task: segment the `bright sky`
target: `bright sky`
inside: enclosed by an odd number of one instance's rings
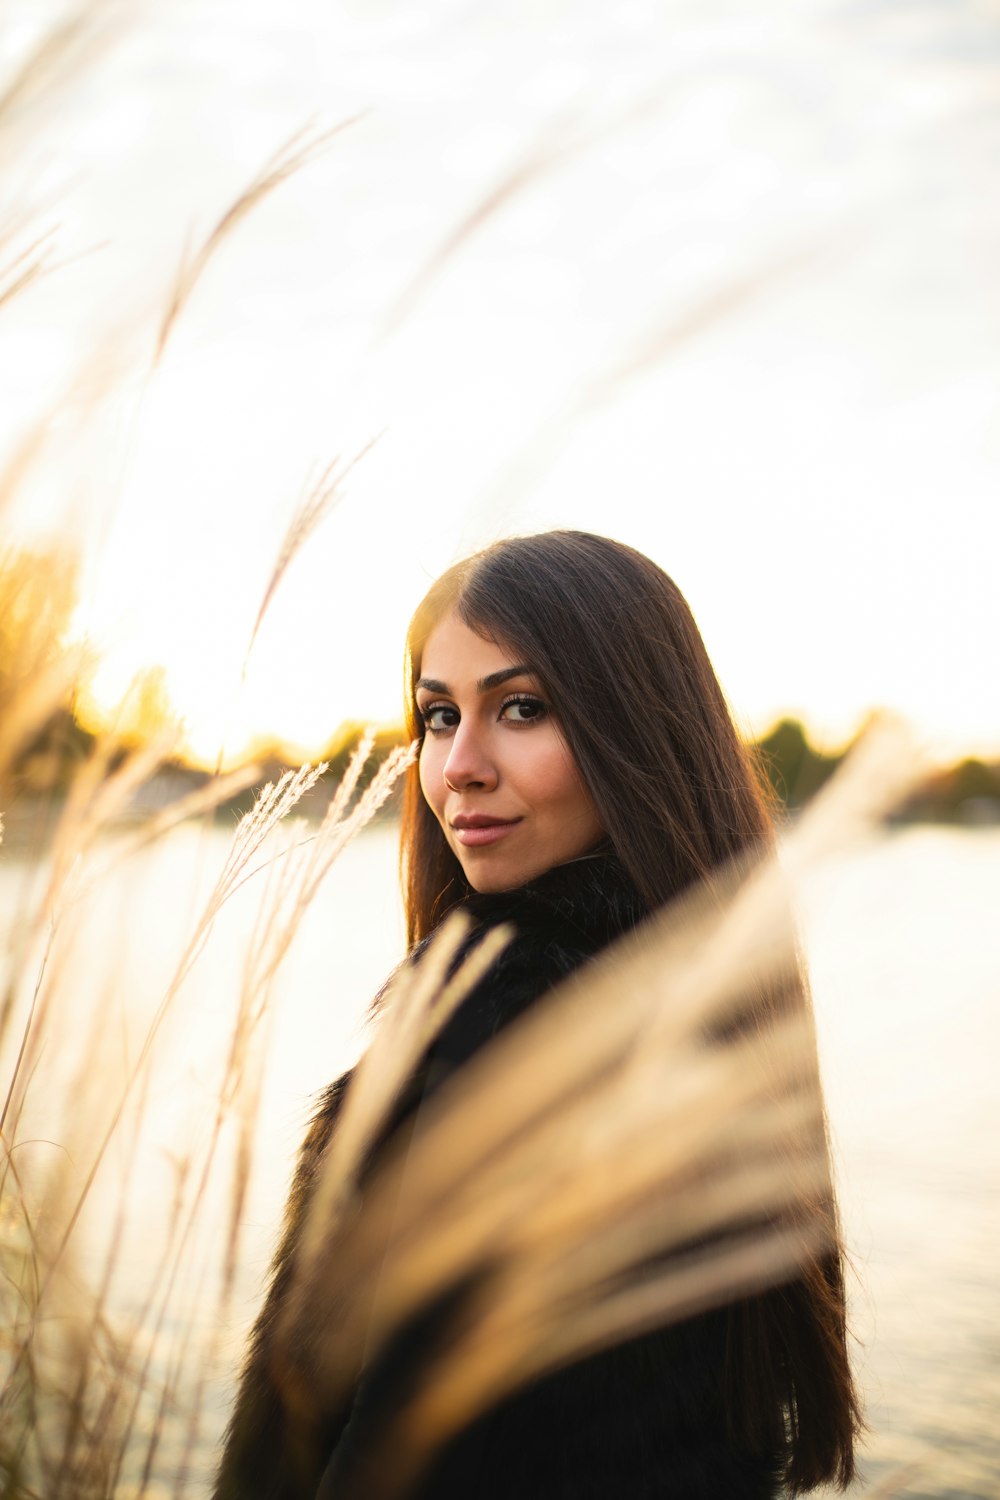
[[[431,579],[457,556],[500,535],[562,524],[609,533],[648,551],[687,593],[737,717],[759,731],[783,710],[802,714],[827,741],[845,738],[876,704],[903,711],[942,753],[1000,754],[1000,587],[1000,192],[1000,22],[984,4],[847,4],[512,0],[504,5],[321,0],[152,0],[105,10],[130,16],[64,87],[21,113],[0,136],[4,215],[33,202],[67,264],[0,309],[0,457],[9,458],[32,422],[60,409],[8,512],[7,533],[75,538],[86,556],[79,622],[103,652],[96,691],[111,703],[139,667],[161,663],[195,751],[208,758],[264,732],[315,751],[345,718],[396,718],[404,624]],[[153,375],[147,375],[153,332],[186,244],[197,244],[270,155],[300,127],[327,128],[364,114],[219,246]],[[241,684],[245,646],[282,536],[309,477],[382,435],[281,584]],[[426,279],[434,255],[520,163],[523,179]],[[50,4],[6,5],[6,57],[17,58]],[[27,238],[0,241],[0,273]]]

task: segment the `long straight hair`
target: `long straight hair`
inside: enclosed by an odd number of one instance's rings
[[[736,730],[694,618],[676,584],[649,558],[620,542],[583,532],[557,531],[502,541],[450,568],[436,581],[416,611],[408,633],[405,665],[407,728],[415,740],[423,734],[414,691],[427,638],[450,611],[485,638],[504,645],[537,676],[599,815],[608,842],[651,913],[733,860],[766,851],[774,841],[773,824],[755,767]],[[794,1494],[826,1481],[846,1485],[854,1475],[853,1441],[863,1425],[846,1349],[843,1258],[832,1191],[814,1210],[823,1219],[828,1249],[801,1268],[795,1281],[730,1306],[727,1363],[730,1423],[750,1446],[785,1455],[785,1482]],[[400,866],[410,945],[421,942],[471,890],[420,790],[418,765],[406,773]],[[792,1005],[809,1007],[805,977],[800,973],[790,989],[754,989],[752,1022],[759,1025]]]

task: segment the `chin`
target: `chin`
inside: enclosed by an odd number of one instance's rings
[[[484,876],[468,883],[474,893],[482,895],[498,894],[517,889],[527,882],[513,879],[491,879]]]
[[[505,866],[498,862],[482,861],[463,865],[463,872],[470,887],[479,894],[496,894],[519,888],[544,873],[552,865],[545,863],[534,865]]]
[[[524,883],[520,878],[497,870],[479,869],[481,870],[464,870],[465,877],[472,890],[479,894],[493,894],[513,889]]]

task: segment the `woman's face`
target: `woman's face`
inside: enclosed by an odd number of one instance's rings
[[[589,851],[604,833],[594,806],[539,683],[527,664],[517,660],[505,646],[485,640],[450,612],[431,632],[424,651],[415,699],[426,730],[419,762],[421,788],[472,888],[483,893],[514,889],[549,869]]]

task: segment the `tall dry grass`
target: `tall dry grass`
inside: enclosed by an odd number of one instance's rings
[[[825,1223],[813,1210],[828,1195],[830,1166],[811,1015],[799,1010],[767,1030],[731,1027],[750,985],[780,986],[799,972],[788,881],[865,835],[914,783],[916,759],[898,733],[885,725],[868,739],[786,842],[780,858],[727,872],[665,911],[643,931],[561,987],[464,1068],[421,1114],[416,1128],[359,1196],[359,1173],[414,1064],[464,991],[493,960],[503,932],[472,953],[468,973],[443,982],[462,934],[461,922],[439,934],[431,965],[399,974],[376,1034],[347,1092],[293,1260],[293,1279],[268,1347],[294,1351],[296,1406],[316,1401],[315,1412],[335,1410],[350,1394],[359,1371],[427,1309],[452,1304],[459,1289],[474,1287],[444,1348],[427,1354],[417,1386],[338,1494],[403,1499],[437,1448],[483,1411],[531,1379],[658,1325],[781,1280],[824,1246]]]
[[[202,1401],[213,1352],[191,1339],[190,1279],[200,1275],[198,1237],[206,1202],[222,1189],[228,1197],[215,1299],[221,1332],[236,1270],[263,1060],[259,1033],[277,975],[310,903],[340,850],[386,800],[407,756],[390,755],[360,796],[354,794],[373,747],[366,735],[318,827],[274,849],[275,835],[327,768],[308,764],[262,787],[259,767],[247,765],[136,821],[136,806],[177,748],[178,732],[168,727],[145,743],[106,730],[48,796],[26,789],[25,757],[60,715],[65,721],[90,666],[85,650],[66,644],[75,558],[70,554],[8,550],[0,556],[0,809],[13,814],[28,885],[16,913],[5,913],[0,1007],[0,1487],[6,1496],[84,1497],[182,1491],[198,1440]],[[210,819],[220,807],[256,784],[254,804],[235,828],[226,860],[174,954],[170,973],[123,1065],[110,1067],[100,1002],[87,1022],[74,1016],[73,995],[81,980],[75,926],[105,888],[182,823]],[[162,1067],[159,1040],[228,903],[253,878],[266,882],[266,901],[249,947],[208,1131],[176,1159],[170,1232],[150,1250],[138,1304],[122,1319],[115,1295],[134,1186],[150,1168],[142,1125]],[[18,138],[110,44],[122,20],[85,4],[38,36],[0,92],[0,141],[6,158],[14,154]],[[302,132],[275,153],[186,259],[150,331],[151,363],[157,364],[203,270],[227,237],[261,201],[324,148],[348,122],[326,133]],[[0,304],[10,303],[52,268],[54,233],[32,206],[6,205],[0,232]],[[330,465],[293,520],[250,633],[248,656],[284,570],[333,503],[351,465]],[[44,449],[57,407],[15,435],[0,483],[0,511],[14,500]],[[121,367],[120,350],[88,354],[69,387],[67,404],[98,402]],[[89,984],[111,1000],[117,980],[114,951]],[[89,1215],[104,1225],[99,1259],[82,1249]],[[71,1084],[58,1098],[38,1098],[53,1076]],[[173,1428],[169,1458],[160,1449],[167,1427]]]
[[[533,1375],[655,1323],[784,1275],[816,1241],[783,1229],[721,1242],[717,1232],[738,1221],[786,1219],[825,1186],[827,1166],[811,1029],[800,1021],[766,1038],[744,1036],[709,1053],[701,1040],[753,974],[780,974],[794,947],[782,870],[772,864],[738,873],[669,913],[627,952],[552,998],[436,1100],[405,1162],[391,1162],[359,1205],[356,1174],[414,1063],[504,938],[498,933],[455,981],[444,980],[459,933],[446,931],[428,964],[399,978],[349,1093],[298,1261],[286,1333],[311,1340],[325,1400],[347,1388],[360,1361],[456,1279],[478,1275],[483,1287],[453,1348],[430,1364],[413,1402],[395,1414],[377,1483],[400,1497],[437,1445],[483,1407]],[[45,844],[35,850],[39,878],[11,930],[0,1009],[0,1476],[6,1496],[58,1500],[184,1493],[192,1477],[215,1348],[194,1333],[197,1309],[211,1306],[217,1330],[225,1329],[237,1273],[266,1055],[260,1043],[277,980],[333,861],[384,802],[408,755],[391,756],[359,798],[355,789],[372,744],[364,741],[320,825],[274,842],[324,767],[307,765],[262,788],[234,831],[227,859],[173,954],[172,969],[121,1074],[108,1068],[100,1021],[83,1037],[66,1030],[75,984],[72,922],[103,882],[185,820],[200,819],[260,778],[249,766],[121,834],[121,822],[174,749],[170,734],[132,748],[110,733],[99,738],[44,824]],[[170,1060],[159,1045],[172,1013],[234,896],[252,879],[264,888],[205,1132],[174,1161],[170,1231],[147,1251],[139,1302],[123,1317],[115,1297],[136,1183],[148,1169],[143,1123]],[[85,664],[65,646],[62,621],[25,610],[14,558],[0,576],[0,624],[11,640],[0,703],[0,812],[18,800],[17,769],[24,747],[71,696]],[[915,775],[911,753],[893,740],[854,760],[796,831],[782,858],[808,864],[873,826]],[[227,234],[321,144],[313,137],[280,151],[186,261],[153,332],[154,361],[161,358],[198,277]],[[77,22],[40,44],[0,99],[0,112],[21,109],[62,68],[81,35]],[[293,555],[334,501],[347,470],[331,466],[302,505],[263,596],[249,647]],[[48,267],[45,232],[11,250],[0,278],[0,299],[18,296]],[[533,158],[444,244],[442,259],[539,164]],[[52,1054],[63,1055],[72,1084],[59,1100],[36,1097]],[[629,356],[628,375],[728,303]],[[655,1277],[638,1268],[700,1237],[721,1248],[665,1260]],[[9,497],[36,451],[30,433],[2,482]],[[86,1254],[84,1230],[91,1212],[105,1225],[100,1259]],[[23,1130],[27,1118],[50,1120],[44,1152]],[[210,1280],[200,1241],[209,1222],[217,1239]],[[435,259],[396,309],[397,320],[437,269]],[[114,992],[116,954],[93,982]],[[323,1307],[346,1314],[328,1337]]]
[[[784,870],[771,863],[721,881],[670,912],[626,952],[564,988],[466,1070],[429,1110],[414,1141],[357,1200],[357,1172],[419,1056],[505,939],[497,932],[454,979],[445,979],[461,932],[446,929],[426,965],[400,974],[349,1093],[299,1255],[284,1335],[311,1350],[317,1390],[334,1405],[358,1371],[418,1310],[467,1278],[483,1285],[455,1342],[429,1365],[417,1395],[386,1436],[377,1493],[402,1496],[438,1445],[483,1408],[532,1376],[659,1322],[781,1277],[818,1245],[813,1231],[769,1229],[721,1241],[718,1232],[755,1219],[796,1223],[796,1210],[823,1192],[828,1168],[811,1025],[802,1016],[769,1036],[743,1035],[724,1048],[704,1044],[752,975],[775,981],[795,952]],[[112,844],[109,831],[166,752],[161,743],[115,758],[113,743],[102,739],[75,779],[58,820],[39,895],[9,965],[2,1134],[3,1388],[0,1397],[0,1471],[11,1496],[80,1497],[184,1492],[195,1456],[216,1345],[193,1333],[194,1307],[209,1301],[216,1330],[225,1328],[239,1260],[265,1054],[259,1043],[277,975],[334,860],[386,797],[408,754],[400,751],[381,768],[361,798],[352,796],[372,743],[361,744],[323,821],[274,852],[273,836],[323,770],[306,766],[259,791],[189,932],[124,1078],[107,1093],[98,1040],[59,1035],[74,974],[60,939],[75,902],[184,814],[199,814],[253,776],[252,767]],[[149,1253],[141,1301],[127,1321],[115,1316],[114,1287],[142,1154],[144,1109],[161,1084],[158,1036],[233,895],[265,873],[270,877],[246,959],[207,1136],[178,1162],[170,1233]],[[782,860],[803,867],[868,829],[912,781],[912,762],[895,738],[854,759],[786,842]],[[51,1110],[54,1131],[75,1160],[38,1156],[20,1128],[45,1049],[80,1048],[80,1093],[69,1111]],[[108,1228],[102,1262],[81,1259],[82,1226],[96,1189]],[[205,1272],[198,1239],[211,1219],[220,1273],[210,1285],[189,1285]],[[704,1238],[715,1249],[671,1259],[666,1253]]]
[[[287,850],[249,953],[207,1140],[177,1164],[177,1187],[170,1234],[151,1254],[141,1303],[128,1326],[112,1326],[111,1294],[140,1158],[143,1114],[156,1077],[158,1036],[229,900],[257,870],[272,834],[325,768],[306,766],[263,788],[234,832],[228,857],[176,957],[172,975],[120,1082],[113,1071],[103,1074],[99,1039],[60,1035],[74,976],[61,940],[64,925],[86,886],[108,876],[107,833],[162,756],[162,745],[135,752],[109,771],[112,746],[102,740],[71,789],[58,823],[37,902],[10,962],[5,1009],[13,1034],[4,1050],[2,1201],[3,1325],[0,1462],[7,1493],[59,1497],[145,1493],[154,1473],[164,1424],[178,1411],[186,1413],[187,1431],[171,1457],[178,1489],[198,1436],[199,1400],[214,1351],[187,1349],[180,1298],[208,1193],[224,1182],[229,1196],[223,1271],[216,1295],[221,1329],[237,1263],[263,1054],[254,1042],[276,973],[323,875],[346,841],[383,803],[406,756],[401,752],[384,764],[354,806],[349,797],[371,749],[367,740],[358,750],[322,824],[299,847]],[[78,1053],[79,1095],[69,1110],[53,1099],[49,1116],[72,1160],[40,1165],[21,1127],[43,1053],[54,1046]],[[100,1214],[111,1217],[103,1264],[79,1266],[81,1228],[97,1187],[101,1187]],[[199,814],[254,779],[254,767],[199,794]],[[161,817],[113,852],[125,860],[166,825]],[[166,1370],[159,1350],[164,1327],[181,1316]],[[105,984],[113,985],[115,955],[110,955]]]

